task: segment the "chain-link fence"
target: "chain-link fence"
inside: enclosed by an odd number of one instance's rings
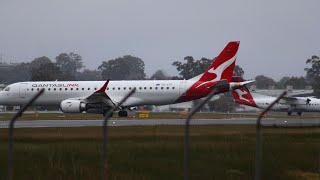
[[[190,175],[192,172],[190,169],[190,133],[190,124],[193,115],[197,113],[202,106],[207,103],[210,98],[217,93],[214,88],[211,93],[189,113],[185,121],[184,133],[183,150],[183,165],[176,165],[183,168],[183,179],[187,180],[190,179]],[[101,144],[102,144],[100,163],[100,180],[107,179],[106,174],[108,174],[106,166],[112,166],[108,161],[107,157],[108,141],[108,122],[109,118],[113,112],[119,108],[131,95],[135,93],[135,89],[132,89],[116,106],[109,110],[104,119],[102,128],[103,136]],[[261,113],[257,119],[256,124],[255,152],[254,179],[262,179],[262,143],[263,145],[262,136],[263,138],[262,131],[263,127],[265,127],[261,122],[262,117],[266,113],[271,109],[273,105],[277,103],[286,93],[284,92],[272,103]],[[20,117],[25,110],[40,96],[41,96],[44,91],[45,90],[41,90],[22,108],[15,114],[10,122],[8,133],[8,143],[7,166],[7,180],[14,179],[13,173],[14,165],[14,126],[16,119]],[[319,158],[314,162],[316,162],[317,171],[320,172],[319,166],[320,162]],[[130,179],[130,177],[123,178],[119,177],[118,179]],[[267,125],[268,129],[274,127],[274,126]],[[312,178],[316,177],[320,178],[319,174],[318,176],[312,176]],[[318,151],[318,149],[314,149],[314,151]],[[310,176],[306,175],[307,179]],[[219,179],[219,177],[216,178]]]

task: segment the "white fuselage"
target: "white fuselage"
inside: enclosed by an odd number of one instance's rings
[[[287,111],[296,112],[319,112],[320,110],[320,99],[307,97],[299,97],[300,103],[289,103],[284,100],[281,100],[273,106],[271,110],[276,111],[284,111],[289,112]],[[272,102],[276,100],[276,98],[274,97],[267,96],[254,93],[251,93],[258,108],[264,109],[268,107]],[[307,99],[311,100],[309,101],[311,102],[307,103]]]
[[[99,89],[104,85],[105,81],[45,81],[41,82],[24,82],[12,84],[0,92],[0,105],[23,105],[35,95],[41,88],[45,89],[45,93],[35,101],[34,105],[59,105],[64,100],[72,98],[85,98],[89,96]],[[146,80],[142,81],[110,81],[106,90],[106,94],[115,102],[120,101],[131,89],[135,87],[136,91],[123,105],[127,107],[143,105],[162,105],[176,103],[177,99],[185,93],[195,82],[190,80]]]

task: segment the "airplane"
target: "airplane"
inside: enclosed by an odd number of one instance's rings
[[[292,115],[292,112],[297,112],[297,115],[300,116],[305,112],[319,112],[320,110],[320,99],[315,98],[311,97],[283,97],[282,99],[272,107],[271,111],[287,112],[287,115],[290,116]],[[249,91],[246,85],[245,85],[240,88],[232,91],[232,93],[235,102],[241,104],[262,109],[266,109],[272,102],[276,100],[276,97],[264,95],[257,93],[253,93]],[[242,78],[238,77],[233,77],[232,80],[234,82],[242,82],[243,80]]]
[[[217,57],[207,69],[204,73],[188,80],[154,80],[122,81],[50,81],[28,82],[20,82],[9,85],[0,92],[0,104],[5,105],[23,105],[35,95],[40,89],[44,88],[45,92],[32,104],[37,106],[46,105],[60,105],[60,110],[65,113],[83,113],[81,112],[102,114],[105,116],[106,112],[118,103],[128,92],[134,88],[136,89],[135,93],[125,101],[120,108],[118,114],[121,117],[127,117],[129,111],[133,107],[144,105],[164,105],[190,101],[202,98],[206,96],[222,82],[226,82],[227,86],[218,88],[217,94],[226,92],[243,86],[246,82],[235,82],[231,83],[232,76],[236,60],[236,57],[240,42],[238,41],[233,41],[228,43],[221,53]]]

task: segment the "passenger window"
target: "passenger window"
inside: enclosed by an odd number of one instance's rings
[[[175,89],[175,87],[172,87],[172,89]]]
[[[146,87],[143,88],[146,90]]]
[[[109,88],[106,89],[109,90]]]
[[[126,90],[126,87],[124,87],[124,90]]]
[[[159,87],[155,87],[156,91],[158,88]]]
[[[58,89],[61,91],[62,91],[62,88]]]
[[[31,88],[31,92],[32,91],[35,89]]]
[[[56,88],[54,88],[54,91],[56,91]]]
[[[150,87],[150,90],[152,90],[152,87]]]
[[[97,88],[94,88],[94,90],[97,90]]]
[[[84,88],[81,89],[84,90]]]
[[[163,87],[160,88],[163,89]]]
[[[79,89],[80,88],[76,88],[77,92]]]
[[[120,87],[118,87],[118,90],[120,90]]]
[[[67,88],[65,88],[65,91],[67,91]]]
[[[113,87],[113,90],[115,90],[115,87]]]
[[[169,89],[169,87],[166,88]]]
[[[74,88],[69,89],[72,91],[73,89]]]
[[[87,89],[90,90],[90,88]]]
[[[131,90],[131,87],[129,87],[129,90]]]
[[[37,91],[39,91],[39,88],[37,88]]]
[[[140,90],[143,88],[139,87]]]
[[[48,88],[48,92],[49,91],[52,89]]]

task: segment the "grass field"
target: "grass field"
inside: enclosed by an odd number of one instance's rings
[[[14,179],[99,179],[99,166],[101,154],[101,127],[83,127],[81,128],[35,128],[15,129],[14,160]],[[108,179],[135,179],[139,180],[148,179],[183,179],[183,126],[147,126],[145,127],[111,127],[107,155],[106,172]],[[253,179],[255,168],[255,126],[241,125],[208,125],[204,126],[191,126],[190,179]],[[262,171],[264,179],[319,179],[320,128],[314,128],[274,129],[268,128],[263,130],[263,160]],[[6,179],[7,129],[0,129],[0,179]]]

